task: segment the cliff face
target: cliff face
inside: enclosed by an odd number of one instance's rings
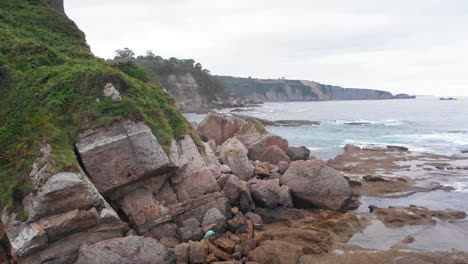
[[[250,100],[257,100],[274,102],[283,101],[309,101],[332,100],[372,100],[395,99],[400,99],[415,98],[405,94],[393,95],[389,92],[377,90],[349,88],[343,88],[338,86],[326,85],[311,81],[287,80],[283,79],[273,80],[267,80],[247,78],[242,78],[226,76],[216,76],[224,85],[229,92],[236,96]]]
[[[167,90],[176,101],[176,103],[180,108],[184,112],[197,112],[207,110],[209,106],[207,100],[202,98],[199,92],[200,88],[198,83],[191,73],[187,72],[186,74],[182,75],[171,74],[167,77],[166,84]]]
[[[149,77],[149,82],[160,82],[166,91],[175,99],[176,103],[183,112],[207,112],[209,108],[220,104],[227,101],[228,95],[225,90],[223,85],[215,78],[210,73],[207,69],[203,69],[201,64],[191,59],[179,59],[175,58],[165,59],[150,52],[145,56],[139,56],[135,58],[133,55],[121,57],[117,55],[112,62],[119,64],[126,63],[131,63],[145,70]]]

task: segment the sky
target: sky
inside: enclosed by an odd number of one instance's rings
[[[417,95],[468,96],[468,0],[460,0],[251,0],[99,0],[65,0],[66,13],[85,32],[93,53],[98,57],[113,58],[115,50],[127,47],[135,51],[137,55],[144,55],[148,49],[165,58],[195,59],[216,75],[263,78],[280,78],[309,80],[351,88],[365,88],[386,90],[395,93],[407,93]]]

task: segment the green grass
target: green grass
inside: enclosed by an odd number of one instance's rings
[[[53,147],[51,158],[56,172],[78,170],[78,165],[73,149],[80,131],[101,126],[126,118],[146,122],[150,127],[164,149],[168,151],[172,138],[181,139],[186,133],[195,134],[175,106],[173,99],[168,96],[158,84],[150,85],[145,83],[147,76],[140,70],[124,64],[123,70],[94,57],[85,41],[84,35],[71,20],[56,12],[41,0],[30,1],[22,0],[0,0],[0,206],[12,206],[33,189],[28,176],[33,161],[40,156],[39,149],[45,141]],[[122,102],[113,102],[103,95],[102,90],[107,82],[112,82],[122,95]],[[100,98],[99,104],[95,98]]]

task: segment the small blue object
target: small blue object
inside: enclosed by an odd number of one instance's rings
[[[210,230],[206,232],[204,236],[204,239],[206,239],[215,235],[215,232],[212,230]]]

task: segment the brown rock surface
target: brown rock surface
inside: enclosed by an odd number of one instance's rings
[[[289,157],[286,154],[288,150],[288,141],[284,139],[279,136],[271,134],[268,134],[258,141],[256,142],[249,148],[248,153],[249,158],[252,160],[266,161],[275,164],[277,164],[280,160],[270,160],[270,158],[278,158],[280,153],[282,158],[283,156],[286,161],[290,161]],[[277,146],[273,148],[267,151],[268,147],[269,148],[273,146]],[[269,154],[266,157],[265,154]],[[270,162],[275,161],[277,162]]]
[[[213,139],[218,146],[223,144],[226,140],[234,136],[239,130],[241,126],[245,124],[245,121],[237,117],[228,115],[224,115],[216,113],[209,113],[205,118],[199,125],[199,130],[201,134],[204,139],[209,140]]]
[[[258,247],[254,250],[249,253],[248,259],[262,264],[296,264],[301,256],[301,248],[287,242],[270,240],[264,242]]]
[[[122,238],[117,238],[103,241],[89,246],[85,245],[80,248],[79,260],[75,264],[87,264],[116,263],[127,264],[140,263],[155,264],[170,263],[174,260],[173,252],[156,240],[148,238],[133,236]]]
[[[156,174],[161,171],[169,169],[171,165],[167,156],[148,126],[141,122],[137,123],[132,121],[125,120],[105,127],[86,131],[80,134],[79,142],[76,145],[82,161],[93,182],[101,193],[106,193],[133,182],[140,179]]]
[[[280,187],[278,178],[271,180],[259,180],[254,182],[251,186],[251,190],[252,196],[254,200],[258,205],[272,209],[277,207],[280,197]]]
[[[225,141],[221,147],[221,158],[224,164],[228,165],[231,169],[233,173],[239,177],[240,179],[245,181],[250,179],[254,173],[254,169],[249,160],[247,154],[247,150],[241,142],[236,138],[231,138]]]
[[[318,160],[298,161],[292,162],[287,170],[281,178],[281,185],[285,185],[290,188],[294,198],[302,202],[313,206],[335,210],[343,208],[347,200],[351,198],[352,192],[348,183],[341,173],[328,166],[323,161],[316,159]]]

